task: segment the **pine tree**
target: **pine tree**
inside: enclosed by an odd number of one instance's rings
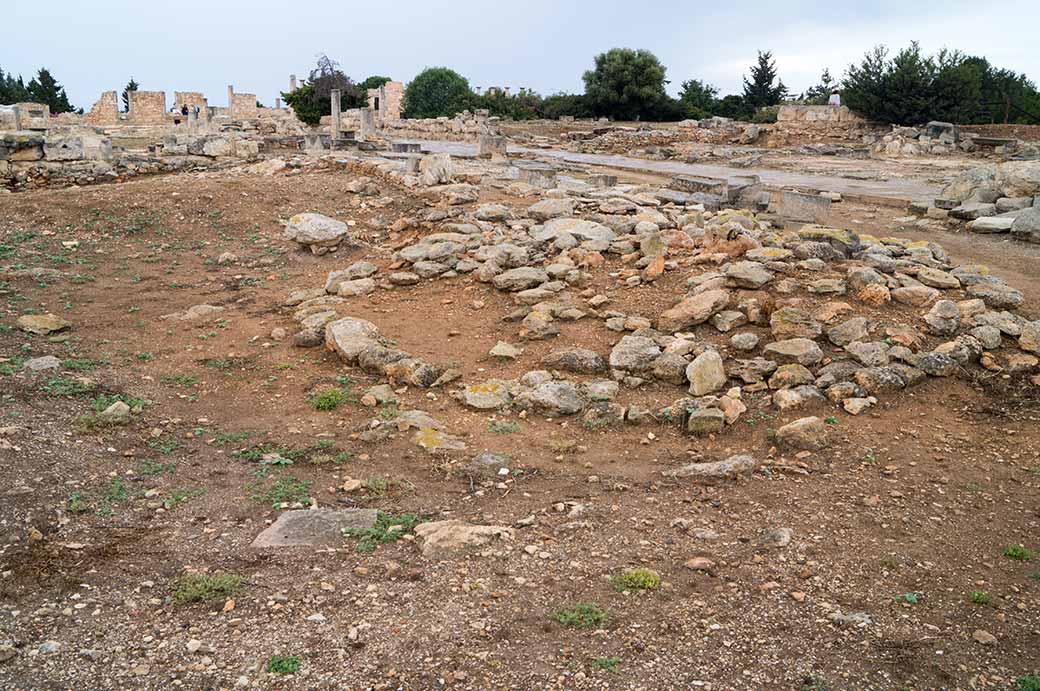
[[[821,75],[819,84],[809,88],[802,96],[802,100],[809,105],[826,105],[829,101],[830,95],[836,86],[836,82],[830,74],[829,69],[825,68]]]
[[[7,105],[29,100],[28,94],[20,75],[16,80],[14,75],[9,73],[5,74],[0,68],[0,104]]]
[[[122,93],[123,112],[129,112],[129,93],[138,90],[140,85],[138,84],[132,76]]]
[[[63,88],[46,68],[41,68],[35,78],[29,82],[28,90],[30,98],[35,102],[48,105],[52,113],[58,113],[71,112],[73,109]]]
[[[777,76],[777,70],[770,51],[759,51],[756,65],[751,68],[750,79],[744,78],[744,91],[743,98],[748,115],[752,114],[760,108],[779,104],[787,94],[787,88]]]

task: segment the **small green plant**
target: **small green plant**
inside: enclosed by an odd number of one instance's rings
[[[76,514],[80,513],[84,513],[90,510],[89,500],[87,496],[80,492],[75,492],[70,494],[66,503],[66,510],[70,513]]]
[[[1016,687],[1017,691],[1040,691],[1040,674],[1030,674],[1020,677],[1016,681]]]
[[[210,602],[224,600],[240,590],[242,583],[241,577],[231,574],[216,574],[188,573],[179,577],[174,584],[173,595],[173,602],[178,605],[196,602]]]
[[[333,388],[329,388],[310,395],[307,400],[308,404],[315,409],[321,411],[330,411],[335,409],[345,401],[345,393],[341,389]]]
[[[181,374],[175,374],[171,375],[164,375],[160,378],[163,383],[186,387],[192,387],[197,383],[197,379],[193,376]]]
[[[594,603],[582,602],[559,609],[551,615],[551,619],[563,626],[570,628],[595,628],[600,626],[608,620],[607,612]]]
[[[1013,544],[1007,546],[1003,553],[1004,556],[1010,559],[1018,561],[1029,561],[1032,557],[1032,552],[1022,544]]]
[[[363,529],[345,528],[342,533],[347,537],[357,539],[358,543],[356,548],[358,552],[373,552],[378,545],[394,542],[411,533],[422,520],[418,515],[409,513],[398,515],[383,512],[379,512],[375,523],[372,528]]]
[[[829,691],[829,688],[825,680],[820,677],[813,675],[804,678],[802,684],[801,691]]]
[[[264,490],[259,484],[252,484],[251,499],[269,504],[275,508],[284,503],[305,503],[309,499],[311,483],[291,476],[283,476],[276,479]]]
[[[495,434],[512,434],[520,432],[521,428],[518,422],[511,420],[494,420],[488,423],[488,431]]]
[[[146,403],[144,399],[129,396],[122,394],[101,394],[91,399],[91,406],[95,412],[102,412],[108,408],[113,404],[120,401],[124,403],[133,410],[138,410],[144,407]]]
[[[144,476],[156,476],[165,474],[171,472],[176,468],[176,464],[171,462],[165,463],[149,459],[142,460],[139,472]]]
[[[88,359],[74,359],[70,358],[62,360],[62,367],[67,370],[74,371],[92,371],[97,367],[97,363]]]
[[[915,605],[919,603],[919,596],[915,593],[905,593],[895,598],[895,602],[908,604]]]
[[[190,490],[180,489],[174,489],[169,492],[169,497],[163,501],[163,507],[168,511],[172,510],[182,503],[192,498],[200,496],[206,492],[202,489],[194,489]]]
[[[824,422],[829,425],[836,425],[838,422],[838,418],[834,416],[829,416],[825,418]]]
[[[121,478],[115,476],[111,481],[106,489],[103,497],[106,502],[119,502],[126,501],[129,497],[129,493]]]
[[[214,439],[214,444],[223,447],[229,443],[242,441],[252,436],[252,432],[248,431],[240,431],[242,432],[224,433],[218,434]]]
[[[275,655],[270,658],[266,668],[269,673],[287,675],[296,673],[300,669],[301,661],[299,657],[295,656],[287,656]]]
[[[0,376],[10,376],[21,370],[23,366],[23,360],[17,357],[13,357],[11,358],[7,358],[0,361]]]
[[[656,572],[650,569],[644,568],[634,568],[615,575],[611,579],[611,583],[615,589],[619,591],[634,590],[652,590],[656,588],[660,585],[661,581],[660,575]]]
[[[610,673],[617,673],[620,667],[621,659],[620,657],[613,656],[611,657],[598,657],[593,660],[593,665],[597,668]]]
[[[971,592],[970,598],[972,603],[978,605],[987,605],[991,603],[990,595],[985,591],[975,590]]]
[[[75,396],[86,395],[95,389],[96,385],[94,382],[88,380],[57,377],[47,380],[42,388],[46,392],[51,395],[60,396]]]
[[[181,446],[180,443],[175,439],[171,437],[169,438],[159,437],[161,438],[151,440],[148,442],[148,446],[163,455],[168,455]]]

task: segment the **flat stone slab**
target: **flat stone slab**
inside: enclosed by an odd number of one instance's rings
[[[343,529],[367,529],[374,526],[378,513],[377,509],[347,509],[343,510],[321,509],[304,509],[283,512],[273,524],[258,535],[250,546],[254,548],[274,548],[304,546],[340,546],[343,542]]]

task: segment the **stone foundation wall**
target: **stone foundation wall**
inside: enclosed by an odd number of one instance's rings
[[[200,135],[173,135],[165,137],[154,152],[114,152],[111,139],[102,127],[54,127],[46,132],[10,132],[0,135],[0,187],[17,191],[48,186],[80,185],[119,180],[138,175],[180,171],[215,165],[233,165],[258,158],[260,140],[235,133]]]
[[[853,112],[847,106],[832,106],[784,105],[779,108],[777,116],[777,123],[803,123],[807,124],[814,123],[830,124],[843,123],[856,123],[865,122],[864,118]]]

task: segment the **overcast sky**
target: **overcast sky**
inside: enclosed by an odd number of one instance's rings
[[[796,93],[814,84],[825,66],[837,77],[876,43],[898,49],[916,38],[929,53],[945,46],[987,56],[993,63],[1040,79],[1040,1],[1008,0],[992,4],[954,0],[932,4],[910,0],[819,3],[799,0],[760,2],[701,2],[649,0],[603,0],[572,2],[561,0],[301,0],[0,0],[0,16],[7,27],[0,43],[0,69],[30,77],[40,65],[49,68],[66,88],[73,105],[89,108],[103,90],[121,89],[132,75],[145,90],[202,91],[213,105],[225,105],[228,83],[241,92],[254,92],[268,106],[288,84],[288,74],[306,75],[319,52],[326,52],[356,81],[376,73],[406,82],[426,66],[449,66],[468,78],[472,86],[530,87],[543,94],[583,91],[581,76],[597,53],[618,46],[653,50],[666,67],[673,95],[683,80],[697,77],[719,86],[723,94],[736,92],[758,49],[773,51],[781,79]]]

